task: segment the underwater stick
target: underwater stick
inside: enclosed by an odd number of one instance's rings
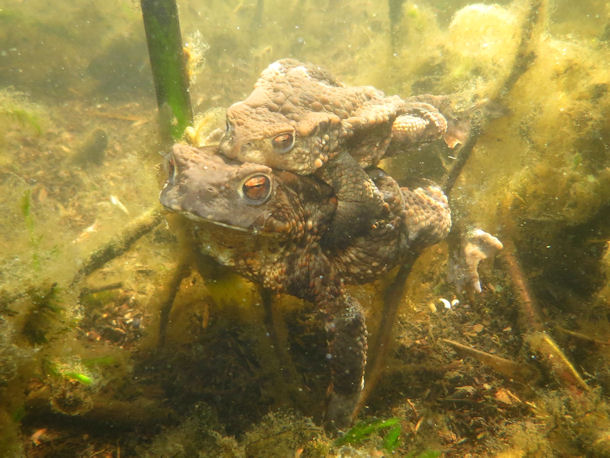
[[[93,251],[75,275],[71,283],[72,286],[85,277],[89,275],[110,261],[126,252],[137,240],[160,224],[163,214],[158,206],[148,210],[130,222],[121,233],[116,236],[103,246]]]
[[[160,320],[157,347],[160,348],[164,347],[166,338],[168,323],[169,325],[169,317],[174,301],[182,282],[191,272],[192,259],[188,255],[187,257],[179,261],[170,280],[161,291],[156,295],[161,297],[160,306]]]
[[[443,338],[441,341],[452,346],[459,353],[474,358],[508,378],[515,379],[523,383],[537,381],[540,374],[535,371],[527,365],[504,358],[497,355],[479,350],[452,340]]]
[[[156,399],[139,395],[129,400],[120,399],[115,394],[120,393],[121,385],[118,381],[102,391],[82,394],[78,392],[78,385],[67,384],[63,387],[56,387],[56,391],[66,390],[66,396],[73,395],[69,399],[79,400],[79,394],[87,407],[77,415],[62,411],[55,402],[58,396],[53,390],[51,382],[47,381],[40,389],[34,390],[27,394],[24,406],[28,420],[35,423],[39,421],[55,421],[59,423],[66,420],[77,421],[79,425],[85,424],[119,430],[132,430],[138,428],[154,428],[173,423],[177,421],[175,413],[162,399]],[[114,392],[110,394],[107,388],[113,388]]]
[[[400,29],[400,23],[403,17],[403,11],[402,7],[405,0],[388,0],[388,15],[390,23],[390,49],[392,56],[395,53],[399,43],[398,43],[400,35],[406,35],[405,31]]]
[[[542,318],[537,305],[529,288],[525,275],[515,254],[516,248],[512,239],[508,238],[504,242],[506,249],[501,258],[510,277],[514,291],[518,298],[520,323],[525,332],[524,340],[528,343],[531,351],[536,354],[543,365],[566,390],[575,396],[579,396],[590,389],[564,353],[554,341],[551,336],[545,333]]]
[[[168,144],[181,138],[186,127],[192,124],[193,118],[188,86],[189,86],[177,8],[175,0],[140,0],[149,53],[150,62],[156,91],[162,140]]]

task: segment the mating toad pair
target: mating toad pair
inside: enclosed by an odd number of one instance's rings
[[[331,373],[331,386],[326,415],[326,422],[335,428],[349,425],[363,385],[367,347],[366,326],[361,306],[346,290],[344,285],[370,282],[407,259],[410,254],[422,247],[442,240],[449,232],[451,221],[447,199],[438,187],[431,185],[414,188],[400,188],[395,181],[376,166],[383,157],[413,148],[420,144],[444,138],[450,146],[455,142],[447,130],[448,120],[434,105],[440,98],[426,96],[403,99],[397,96],[387,96],[373,87],[352,87],[341,84],[321,68],[285,58],[264,69],[250,96],[228,108],[226,130],[218,146],[198,149],[184,144],[175,145],[169,156],[169,177],[161,194],[162,205],[188,217],[187,232],[194,247],[256,283],[275,292],[285,292],[314,303],[323,316],[328,344],[327,358]]]

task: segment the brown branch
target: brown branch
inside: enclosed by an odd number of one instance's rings
[[[83,278],[89,275],[113,259],[123,254],[130,249],[132,245],[144,235],[152,230],[162,221],[163,215],[162,211],[157,207],[148,210],[130,222],[123,230],[123,231],[101,247],[93,251],[88,257],[84,264],[78,271],[71,282],[72,287]]]
[[[524,329],[525,339],[529,346],[531,351],[536,354],[542,364],[551,375],[570,393],[578,395],[589,390],[587,385],[564,353],[555,342],[550,335],[544,332],[544,327],[538,307],[530,290],[527,281],[515,254],[516,248],[513,241],[509,238],[504,241],[506,249],[501,258],[510,276],[514,291],[518,298],[519,316],[522,327]]]
[[[165,344],[170,313],[176,296],[178,292],[183,279],[187,277],[191,271],[192,259],[188,257],[185,259],[181,259],[178,264],[169,282],[164,285],[163,289],[156,294],[156,296],[161,298],[159,306],[160,313],[159,330],[157,346],[158,348],[162,348]]]
[[[522,328],[527,332],[543,331],[544,327],[539,312],[537,305],[534,301],[520,265],[515,254],[516,248],[511,238],[504,239],[504,250],[501,259],[510,277],[515,292],[519,299],[519,315]]]
[[[90,404],[87,409],[75,416],[62,411],[54,406],[52,389],[48,384],[44,387],[28,394],[25,401],[26,421],[34,423],[38,420],[48,421],[49,419],[75,421],[81,424],[86,423],[97,425],[110,425],[118,430],[152,427],[177,422],[175,411],[164,404],[162,399],[147,398],[142,396],[126,401],[112,398],[104,391],[92,394],[88,400]]]
[[[539,378],[538,374],[528,366],[493,354],[482,351],[449,339],[440,339],[445,343],[449,344],[458,352],[474,358],[503,375],[512,379],[517,379],[521,382],[530,382]]]

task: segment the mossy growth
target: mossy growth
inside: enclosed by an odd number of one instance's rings
[[[473,74],[482,76],[486,81],[493,81],[498,71],[506,71],[511,63],[517,47],[519,36],[518,20],[514,12],[508,8],[495,4],[490,5],[478,3],[466,6],[455,14],[448,28],[448,38],[445,42],[448,50],[452,53],[454,58],[462,64],[452,66],[454,75],[460,79],[466,76],[471,79]]]
[[[314,424],[310,419],[288,411],[267,414],[259,423],[255,425],[246,433],[244,439],[246,456],[290,456],[300,449],[303,456],[328,456],[331,449],[329,441],[321,427]]]
[[[43,108],[39,105],[32,103],[25,94],[10,88],[0,89],[0,147],[2,147],[5,137],[9,131],[19,130],[29,134],[41,135],[45,130],[48,116]]]
[[[167,429],[155,437],[150,445],[137,447],[137,455],[144,457],[172,456],[179,457],[186,457],[205,456],[215,456],[221,458],[236,457],[243,456],[243,450],[233,437],[225,435],[213,410],[203,402],[198,402],[194,406],[189,416],[177,426]]]

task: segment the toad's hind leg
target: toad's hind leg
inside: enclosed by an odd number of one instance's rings
[[[275,372],[278,376],[275,385],[277,389],[275,396],[279,401],[288,398],[302,409],[305,405],[304,397],[299,393],[303,392],[298,382],[300,379],[297,370],[291,357],[290,358],[286,326],[284,318],[277,310],[277,304],[274,304],[273,293],[267,288],[261,287],[260,292],[261,300],[263,304],[265,326],[270,339],[277,362],[278,368]]]
[[[351,424],[364,383],[364,370],[366,362],[367,348],[367,333],[364,315],[360,304],[354,299],[345,295],[335,300],[342,303],[341,308],[334,313],[326,312],[325,326],[328,336],[328,347],[329,351],[327,355],[331,372],[331,382],[325,420],[326,426],[331,429],[339,429],[347,427]]]
[[[440,187],[430,182],[421,186],[410,188],[405,187],[401,188],[405,205],[405,209],[403,215],[406,226],[408,230],[410,247],[414,250],[420,249],[426,246],[431,245],[440,241],[447,237],[451,228],[451,213],[448,200]]]
[[[384,367],[387,354],[391,343],[392,329],[405,289],[405,283],[414,262],[423,248],[438,242],[447,237],[451,227],[451,214],[447,198],[439,187],[431,183],[427,183],[423,186],[410,188],[401,188],[405,206],[403,217],[409,236],[410,251],[389,287],[385,290],[382,316],[371,351],[371,360],[367,370],[367,385],[359,402],[358,411],[363,405],[381,376]]]
[[[161,291],[157,293],[157,297],[160,298],[160,307],[159,311],[160,315],[159,320],[159,329],[157,345],[161,349],[165,344],[170,313],[174,303],[175,298],[177,294],[183,279],[187,277],[191,270],[191,262],[190,258],[180,260],[169,282],[165,285],[163,287]]]

